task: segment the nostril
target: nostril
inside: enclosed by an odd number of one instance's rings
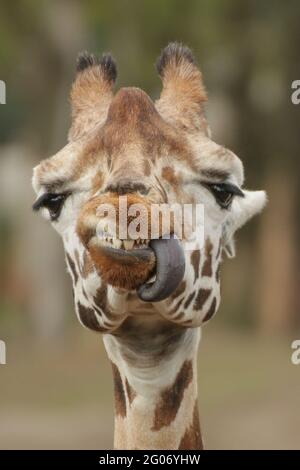
[[[122,180],[107,185],[104,191],[107,192],[113,192],[118,194],[119,195],[125,195],[131,193],[139,192],[143,195],[147,195],[151,189],[142,183],[128,180]]]

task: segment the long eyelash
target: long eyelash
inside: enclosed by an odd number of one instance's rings
[[[35,202],[32,207],[33,211],[37,211],[41,209],[44,205],[44,203],[48,200],[51,195],[52,197],[52,193],[44,193],[43,195],[38,198]]]
[[[225,190],[232,194],[242,197],[245,197],[245,195],[243,191],[237,186],[231,183],[222,183],[218,186],[220,186]]]
[[[64,201],[70,194],[71,193],[62,193],[58,194],[56,193],[52,193],[46,192],[38,198],[35,202],[32,207],[33,211],[38,211],[47,204],[44,204],[52,197],[62,197]]]
[[[218,187],[223,190],[226,191],[231,194],[241,197],[245,197],[245,195],[243,191],[237,186],[231,183],[208,183],[206,182],[201,184],[208,187],[209,188],[213,188],[214,186]]]

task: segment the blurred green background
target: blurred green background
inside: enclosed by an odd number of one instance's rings
[[[47,223],[32,214],[30,209],[34,196],[31,186],[32,166],[64,145],[70,121],[68,95],[73,78],[77,53],[85,49],[95,52],[111,51],[117,60],[119,72],[117,87],[132,85],[143,87],[154,99],[159,95],[161,85],[153,65],[162,47],[172,40],[183,41],[193,49],[203,73],[209,96],[207,112],[214,140],[232,149],[244,162],[248,189],[267,189],[269,203],[263,214],[238,233],[237,258],[224,261],[222,276],[222,303],[218,315],[204,330],[199,355],[200,414],[207,448],[300,448],[300,367],[291,364],[291,341],[300,338],[299,303],[299,199],[298,195],[299,163],[299,129],[300,107],[291,103],[291,82],[300,78],[299,46],[300,42],[300,5],[298,1],[178,0],[67,1],[0,0],[0,78],[7,84],[7,105],[0,105],[0,338],[7,344],[7,365],[0,367],[0,448],[112,448],[113,402],[110,368],[99,336],[82,328],[76,320],[71,299],[71,283],[66,273],[61,241]]]

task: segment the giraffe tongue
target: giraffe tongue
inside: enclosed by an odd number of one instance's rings
[[[182,247],[178,239],[177,240],[173,235],[168,239],[155,239],[150,241],[150,246],[154,252],[156,257],[156,280],[152,283],[146,283],[139,287],[137,291],[138,296],[142,301],[153,302],[162,301],[171,295],[183,279],[185,268],[185,260]]]

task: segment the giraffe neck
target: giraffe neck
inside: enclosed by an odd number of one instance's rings
[[[147,322],[146,318],[137,320],[132,317],[127,320],[119,333],[104,336],[105,346],[112,364],[115,394],[115,435],[114,444],[116,449],[202,449],[202,444],[198,414],[197,395],[197,352],[200,333],[199,328],[187,329],[161,321]]]

